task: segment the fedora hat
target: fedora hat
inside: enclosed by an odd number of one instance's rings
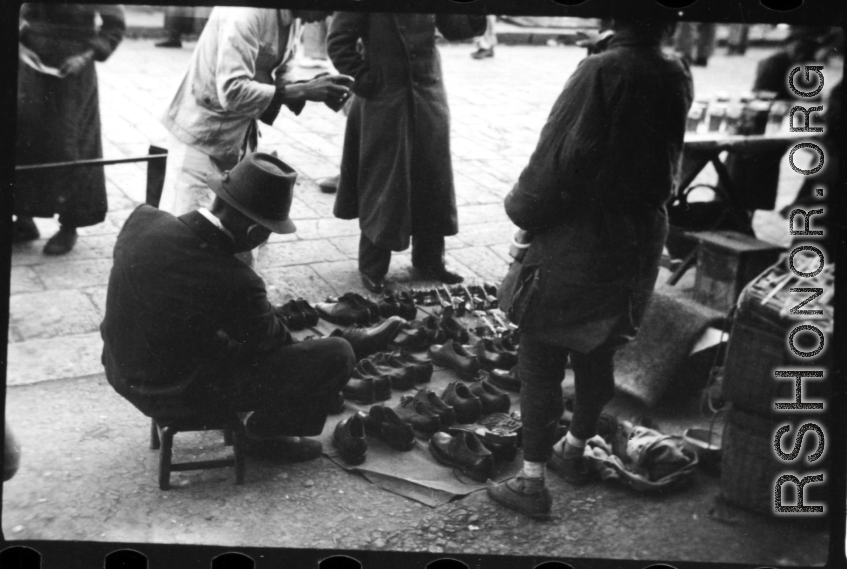
[[[206,181],[213,192],[225,202],[246,216],[275,233],[285,234],[296,232],[295,224],[289,218],[289,211],[292,203],[294,186],[297,174],[292,168],[276,157],[265,153],[255,153],[247,156],[230,171],[226,171],[221,174],[211,173],[206,174]]]

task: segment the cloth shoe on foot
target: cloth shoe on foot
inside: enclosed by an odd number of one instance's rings
[[[321,192],[329,194],[333,194],[337,192],[339,181],[340,175],[328,177],[317,180],[317,184]]]
[[[77,232],[75,228],[70,229],[64,228],[60,228],[60,230],[49,239],[45,245],[43,251],[45,255],[56,256],[66,254],[72,250],[78,238]]]
[[[579,450],[583,453],[569,452],[565,452],[566,443],[564,438],[554,445],[552,455],[547,464],[549,469],[561,476],[567,482],[575,486],[584,485],[590,482],[594,479],[594,473],[584,455],[584,448]]]
[[[29,217],[18,217],[15,221],[13,227],[13,242],[17,243],[36,240],[40,238],[40,233],[33,219]]]
[[[487,490],[489,497],[499,504],[534,519],[549,519],[552,503],[552,499],[548,489],[544,485],[544,478],[528,479],[519,475],[507,481],[490,486]]]

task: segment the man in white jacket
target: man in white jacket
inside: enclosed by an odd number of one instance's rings
[[[321,101],[337,109],[348,96],[352,78],[341,75],[317,77],[309,81],[293,82],[287,77],[288,66],[296,44],[300,23],[318,21],[328,16],[327,12],[235,7],[215,7],[195,49],[191,62],[175,96],[161,120],[169,133],[166,177],[159,208],[177,216],[210,205],[214,196],[206,183],[206,174],[210,172],[219,174],[234,167],[244,156],[256,151],[258,132],[257,119],[272,125],[283,104],[298,115],[307,101]]]

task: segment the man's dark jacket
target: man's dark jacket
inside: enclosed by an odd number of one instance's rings
[[[585,353],[601,347],[617,347],[635,335],[658,274],[658,266],[668,228],[665,204],[674,185],[681,159],[686,116],[693,97],[692,77],[682,62],[661,52],[658,43],[619,31],[610,42],[607,51],[584,59],[565,85],[550,114],[531,159],[505,201],[506,213],[517,226],[536,234],[523,261],[524,278],[535,283],[522,289],[528,307],[518,323],[524,332],[537,335],[542,341]]]
[[[291,341],[288,331],[275,315],[263,281],[254,271],[235,257],[232,240],[196,211],[177,217],[143,204],[131,214],[118,236],[108,288],[105,317],[100,329],[104,344],[102,359],[108,380],[113,387],[146,415],[162,419],[179,419],[200,411],[212,413],[225,409],[227,401],[233,401],[237,393],[234,373],[238,366]]]

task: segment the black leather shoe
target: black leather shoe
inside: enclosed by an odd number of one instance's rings
[[[414,320],[417,315],[417,307],[410,293],[402,290],[397,296],[397,300],[399,305],[398,315],[399,315],[407,320]]]
[[[451,315],[447,315],[442,317],[439,323],[447,338],[454,340],[462,344],[465,344],[469,342],[469,332]]]
[[[436,280],[446,284],[457,284],[464,281],[464,277],[449,269],[445,264],[426,267],[414,267],[418,272],[420,280]]]
[[[375,367],[368,359],[363,359],[358,362],[352,373],[350,382],[354,379],[365,380],[371,380],[374,385],[374,398],[378,401],[383,401],[391,398],[391,392],[392,384],[391,379],[380,370]]]
[[[369,312],[366,308],[356,306],[350,298],[341,297],[334,302],[318,303],[314,306],[320,317],[332,323],[346,326],[357,324],[368,325],[371,320],[371,316]]]
[[[453,425],[457,421],[455,409],[446,403],[434,392],[429,389],[423,388],[416,394],[415,398],[419,400],[439,417],[442,429]]]
[[[302,437],[283,437],[255,440],[247,436],[245,440],[245,452],[249,456],[271,460],[277,460],[287,462],[302,462],[318,459],[322,454],[322,446],[319,441]]]
[[[487,378],[482,379],[469,385],[469,391],[480,399],[482,406],[482,414],[487,415],[493,413],[508,413],[511,406],[511,401],[509,395],[493,386]]]
[[[387,318],[399,315],[399,303],[395,294],[389,291],[384,294],[382,298],[378,303],[378,306],[380,314],[383,318]]]
[[[404,400],[398,406],[393,408],[397,415],[404,421],[412,426],[416,430],[426,434],[430,434],[438,431],[441,426],[439,416],[426,408],[421,402],[411,398]]]
[[[415,384],[415,380],[418,374],[417,369],[411,364],[399,358],[390,356],[387,352],[381,352],[368,359],[378,371],[390,379],[392,388],[398,390],[405,391],[413,388]]]
[[[44,255],[55,256],[66,254],[72,250],[78,238],[77,232],[75,228],[69,229],[63,227],[47,241],[43,250]]]
[[[351,401],[362,404],[371,404],[376,401],[375,388],[375,383],[373,377],[352,377],[343,387],[341,392],[344,398]]]
[[[363,463],[366,457],[368,448],[365,436],[365,425],[361,416],[357,413],[337,423],[333,435],[333,444],[339,450],[341,458],[349,464],[357,465]]]
[[[457,372],[459,376],[465,379],[470,379],[474,378],[480,369],[479,364],[475,356],[471,354],[460,344],[453,340],[451,340],[442,345],[434,345],[430,347],[429,354],[433,364],[450,368]]]
[[[336,329],[329,335],[335,337],[342,337],[350,343],[354,351],[355,357],[359,360],[386,349],[389,342],[396,334],[405,321],[397,315],[389,318],[379,325],[368,328],[360,326],[352,326],[342,330]]]
[[[472,433],[462,432],[453,436],[444,432],[436,432],[429,441],[430,451],[437,461],[443,464],[457,468],[468,477],[479,482],[484,482],[490,478],[493,472],[493,457],[490,451],[484,447],[477,437]]]
[[[428,344],[426,330],[405,321],[398,331],[395,337],[391,341],[389,346],[393,349],[405,349],[414,351],[424,349]]]
[[[520,392],[521,384],[518,374],[518,367],[516,366],[510,370],[494,369],[489,371],[489,378],[492,384],[499,388],[515,392]]]
[[[362,285],[370,292],[376,294],[381,294],[385,289],[385,277],[374,277],[367,275],[363,273],[360,273]]]
[[[431,360],[428,358],[419,358],[414,356],[404,349],[399,349],[391,352],[391,355],[415,367],[416,370],[415,383],[428,383],[431,379],[433,371],[433,366]]]
[[[411,322],[412,325],[425,331],[427,340],[427,345],[446,343],[447,337],[440,325],[440,321],[438,317],[431,314],[422,320],[415,320]]]
[[[24,242],[36,240],[40,238],[40,233],[35,223],[31,217],[27,217],[19,216],[15,221],[13,225],[13,243]]]
[[[498,369],[510,369],[517,365],[517,355],[497,348],[492,339],[485,338],[478,341],[475,347],[475,352],[478,360],[482,368],[487,370]]]
[[[517,357],[517,347],[511,338],[507,336],[500,337],[496,337],[492,339],[493,344],[497,349],[501,351],[506,352],[513,354]]]
[[[535,519],[549,519],[552,503],[551,495],[543,483],[543,478],[540,482],[522,478],[520,475],[507,481],[493,485],[487,489],[488,496],[496,502],[510,509]]]
[[[277,314],[281,315],[286,327],[293,331],[302,330],[306,327],[307,315],[296,301],[291,300],[276,309]]]
[[[451,382],[442,394],[441,399],[448,405],[452,406],[456,413],[456,418],[458,422],[463,424],[472,423],[478,420],[482,414],[482,404],[479,398],[472,394],[466,384],[456,382]]]
[[[415,436],[411,425],[402,420],[393,409],[380,405],[370,407],[369,413],[358,412],[364,422],[366,434],[384,440],[393,448],[403,451],[411,450],[415,445]]]
[[[306,300],[300,298],[294,301],[298,307],[305,317],[305,322],[307,326],[313,326],[317,325],[319,318],[318,313],[315,308],[310,305]]]

